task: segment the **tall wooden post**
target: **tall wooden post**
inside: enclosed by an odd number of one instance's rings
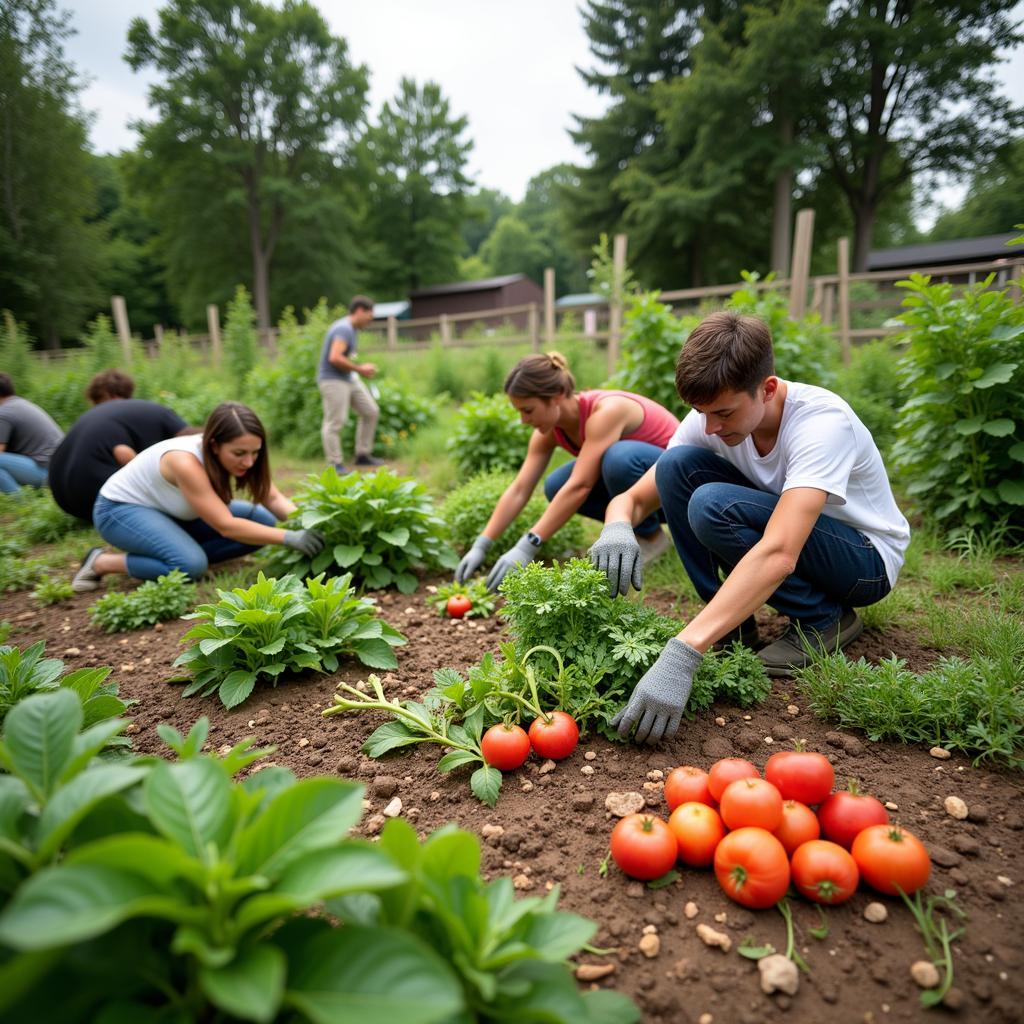
[[[844,365],[848,365],[850,360],[850,313],[849,290],[849,240],[845,237],[838,239],[838,306],[839,334],[841,358]]]
[[[158,358],[161,353],[163,348],[164,332],[163,324],[154,324],[154,353]]]
[[[132,362],[132,350],[130,329],[124,297],[114,295],[111,300],[113,318],[120,342],[124,363],[129,366]]]
[[[539,311],[537,302],[535,302],[529,304],[528,313],[528,331],[531,347],[531,351],[538,352],[540,348]]]
[[[624,297],[623,290],[625,275],[627,247],[627,234],[617,234],[614,239],[613,250],[613,283],[609,314],[608,371],[610,377],[614,373],[617,366],[622,330]]]
[[[386,322],[386,344],[388,351],[394,352],[397,348],[397,320],[395,316],[388,316]]]
[[[552,266],[544,269],[544,328],[545,344],[549,350],[554,347],[555,331],[555,270]]]
[[[447,347],[451,345],[452,338],[451,333],[451,325],[447,314],[440,314],[439,322],[441,342],[442,347]]]
[[[813,235],[814,213],[812,209],[798,211],[796,221],[795,240],[790,278],[790,294],[789,315],[793,320],[803,316],[807,307],[807,292]]]
[[[212,365],[216,368],[220,368],[222,361],[222,350],[220,333],[219,314],[218,306],[210,303],[207,307],[208,328],[210,340]]]

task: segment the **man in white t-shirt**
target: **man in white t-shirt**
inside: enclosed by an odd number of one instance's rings
[[[766,602],[791,620],[785,635],[758,653],[770,676],[786,675],[809,662],[813,652],[843,650],[864,628],[855,608],[879,602],[894,586],[910,539],[909,525],[896,504],[878,449],[866,427],[842,398],[825,389],[781,379],[774,374],[774,358],[768,326],[756,318],[721,311],[706,318],[691,333],[677,361],[676,384],[680,397],[692,407],[656,464],[632,488],[609,503],[603,532],[591,550],[592,561],[607,573],[613,594],[642,586],[642,561],[631,526],[662,507],[679,556],[705,606],[673,640],[637,685],[629,702],[613,722],[624,737],[635,724],[637,742],[653,742],[675,734],[703,654],[714,644],[738,641],[754,648],[760,641],[754,613]]]

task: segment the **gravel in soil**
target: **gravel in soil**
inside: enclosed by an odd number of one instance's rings
[[[956,1018],[998,1024],[1020,1021],[1024,995],[1019,941],[1024,895],[1024,780],[1008,773],[972,767],[960,754],[939,762],[924,748],[877,742],[838,731],[805,711],[791,681],[776,679],[770,699],[748,713],[722,705],[681,728],[675,739],[653,750],[586,738],[571,757],[543,775],[535,758],[506,777],[496,809],[477,803],[460,772],[444,777],[434,770],[440,751],[424,747],[380,761],[368,760],[359,748],[380,719],[374,716],[321,717],[338,681],[358,682],[368,671],[353,663],[331,676],[312,676],[261,687],[244,706],[228,712],[215,700],[182,699],[181,686],[168,682],[186,621],[129,634],[107,635],[92,625],[86,612],[95,595],[81,595],[62,605],[41,609],[24,593],[4,596],[0,615],[13,623],[11,641],[22,646],[45,638],[48,656],[63,658],[69,668],[112,664],[123,697],[133,699],[133,742],[139,752],[165,752],[155,728],[164,721],[184,732],[204,713],[211,719],[210,745],[219,748],[251,735],[278,748],[272,759],[302,776],[336,773],[365,783],[368,806],[360,829],[367,836],[383,824],[383,809],[399,796],[403,814],[423,835],[451,820],[484,836],[484,871],[490,876],[509,873],[524,894],[561,886],[563,907],[591,917],[601,925],[593,944],[616,951],[580,960],[616,969],[583,972],[635,998],[647,1020],[736,1022],[741,1024],[784,1019],[854,1022]],[[855,776],[867,791],[898,808],[890,814],[926,842],[935,861],[929,892],[954,888],[968,916],[965,935],[954,944],[956,1009],[923,1011],[909,968],[926,954],[910,915],[899,901],[861,890],[848,904],[828,911],[829,935],[821,942],[808,932],[820,924],[817,908],[797,898],[792,901],[800,951],[811,967],[796,995],[762,994],[757,965],[734,950],[746,936],[785,949],[784,923],[774,911],[752,913],[728,900],[709,871],[685,870],[677,882],[656,891],[626,878],[612,865],[605,879],[598,875],[612,825],[604,801],[609,791],[642,791],[654,812],[667,815],[656,774],[682,764],[708,765],[720,756],[745,755],[759,767],[790,737],[801,737],[832,760],[838,781]],[[426,606],[424,587],[414,595],[381,594],[381,612],[410,639],[398,652],[399,668],[382,676],[390,697],[411,697],[431,687],[434,668],[471,666],[505,636],[502,620],[442,620]],[[896,650],[912,668],[924,668],[936,659],[905,630],[867,631],[847,653],[875,659]],[[733,938],[731,953],[706,946],[696,934],[702,923]],[[885,923],[870,924],[862,914],[871,901],[888,906]],[[948,796],[960,797],[968,807],[967,819],[953,818],[943,807]],[[783,620],[765,619],[766,637],[780,630]]]

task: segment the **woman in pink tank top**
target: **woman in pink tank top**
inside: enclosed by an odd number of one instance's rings
[[[576,391],[574,379],[563,356],[556,352],[527,356],[514,367],[505,380],[505,392],[524,423],[534,428],[521,468],[496,505],[484,529],[459,564],[454,578],[462,583],[481,567],[492,544],[522,511],[544,473],[556,447],[562,447],[577,458],[549,473],[543,485],[549,504],[543,515],[514,546],[497,560],[487,579],[488,588],[495,591],[506,574],[536,558],[543,543],[577,513],[603,522],[609,500],[628,489],[657,461],[680,422],[670,411],[644,396],[617,390]],[[661,554],[670,544],[656,513],[635,527],[647,562]]]

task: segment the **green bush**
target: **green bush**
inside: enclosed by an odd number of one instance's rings
[[[243,285],[239,285],[233,298],[228,305],[223,340],[225,368],[232,378],[244,389],[244,383],[259,358],[259,345],[255,326],[256,316],[247,290]]]
[[[482,531],[498,500],[514,477],[506,471],[493,471],[475,476],[449,493],[442,504],[440,514],[447,526],[454,547],[463,554]],[[539,520],[547,506],[544,495],[535,493],[520,514],[489,549],[483,567],[489,566]],[[545,558],[565,558],[579,553],[584,545],[584,531],[581,517],[573,516],[558,532],[545,543],[542,550]]]
[[[385,467],[373,473],[352,472],[340,478],[331,466],[321,474],[307,477],[293,497],[299,509],[288,522],[287,528],[316,528],[327,537],[326,549],[312,559],[295,550],[281,546],[271,557],[271,565],[304,577],[336,568],[349,569],[359,584],[372,590],[395,585],[402,593],[412,593],[418,584],[412,570],[418,567],[427,569],[454,568],[458,560],[447,544],[444,523],[438,518],[424,486],[411,478],[398,476]]]
[[[75,532],[90,529],[88,525],[63,511],[54,501],[50,492],[46,487],[33,491],[24,491],[18,496],[21,503],[20,513],[15,524],[16,531],[30,544],[54,543]]]
[[[1010,531],[1018,541],[1024,528],[1024,316],[1024,305],[1017,305],[1009,289],[988,291],[992,278],[968,288],[957,298],[952,284],[930,283],[930,277],[913,274],[899,285],[908,291],[898,322],[907,329],[897,338],[908,346],[899,366],[908,399],[899,416],[893,456],[906,490],[926,515],[952,534],[964,527],[984,535]]]
[[[47,576],[40,580],[33,591],[32,596],[40,605],[48,606],[72,599],[74,593],[69,580]]]
[[[475,391],[469,400],[460,409],[452,435],[446,445],[462,476],[466,478],[494,470],[517,470],[525,457],[531,429],[520,422],[519,415],[504,394],[486,395]]]
[[[174,570],[154,580],[144,582],[132,591],[113,591],[102,596],[90,607],[90,615],[94,623],[108,632],[121,632],[137,629],[160,622],[181,617],[194,603],[196,596],[196,586],[186,574],[178,570]]]
[[[849,365],[839,368],[835,384],[835,391],[849,403],[870,432],[883,455],[889,452],[896,437],[896,421],[905,397],[900,375],[893,370],[899,357],[895,347],[889,339],[880,339],[852,349]]]

